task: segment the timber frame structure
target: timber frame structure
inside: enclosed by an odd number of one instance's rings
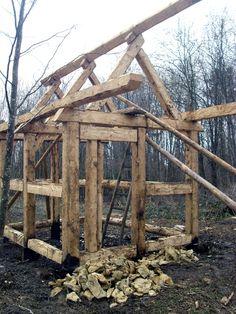
[[[198,184],[202,185],[236,212],[236,202],[198,175],[198,152],[204,154],[235,175],[236,169],[198,144],[198,132],[203,130],[198,120],[236,114],[236,103],[218,105],[190,112],[179,113],[162,81],[154,69],[148,56],[142,48],[144,41],[142,33],[194,4],[200,0],[179,0],[131,28],[91,51],[79,57],[56,71],[42,81],[47,90],[31,111],[16,118],[15,141],[23,141],[23,180],[11,179],[10,187],[15,193],[9,204],[10,208],[19,194],[23,192],[23,222],[5,225],[4,233],[5,237],[20,245],[29,252],[33,251],[61,264],[71,259],[77,261],[84,262],[88,259],[111,254],[123,254],[130,257],[157,250],[166,245],[179,246],[189,244],[198,239]],[[131,221],[125,224],[131,228],[131,245],[102,249],[103,188],[115,189],[116,181],[103,179],[103,143],[109,141],[122,141],[131,143],[132,159],[132,181],[120,181],[121,186],[128,189],[131,185]],[[145,241],[145,232],[151,225],[145,225],[145,196],[156,195],[172,195],[185,194],[185,232],[178,232],[173,229],[154,226],[150,227],[163,235],[156,241]],[[177,165],[187,175],[184,183],[147,182],[145,175],[145,143],[147,143]],[[157,118],[120,94],[137,89],[142,84],[143,76],[126,72],[134,59],[136,59],[165,112],[165,116]],[[186,144],[185,165],[150,139],[145,132],[149,129],[167,130],[182,140]],[[127,49],[106,82],[100,83],[94,72],[96,59],[124,43],[128,44]],[[54,231],[58,228],[61,220],[61,250],[36,238],[36,229],[49,224]],[[35,195],[43,195],[49,197],[50,220],[35,222]],[[50,155],[50,180],[35,180],[35,171],[48,155]],[[86,179],[79,180],[79,149],[81,141],[86,142]],[[78,69],[82,71],[72,87],[65,94],[60,88],[62,78]],[[3,173],[7,123],[1,123],[0,128],[0,178]],[[85,187],[85,210],[84,217],[80,217],[79,198],[79,187]],[[46,140],[51,142],[37,163],[35,163],[35,153]],[[80,225],[83,221],[84,225],[85,251],[79,251],[80,233]],[[58,141],[62,142],[62,176],[60,179],[58,170],[59,156],[57,146]],[[126,105],[126,109],[118,110],[111,97],[115,97]],[[86,81],[90,81],[93,86],[82,89]],[[62,209],[59,213],[58,198],[62,198]],[[57,96],[57,100],[52,100],[52,95]],[[116,221],[111,219],[111,223],[120,223]]]

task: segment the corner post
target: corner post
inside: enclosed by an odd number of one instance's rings
[[[146,132],[145,128],[138,128],[138,139],[137,143],[131,143],[132,155],[132,185],[131,206],[132,210],[131,215],[131,240],[133,245],[136,245],[137,249],[137,256],[141,255],[145,253],[145,204],[146,184],[145,149],[145,138]]]
[[[192,188],[192,193],[185,196],[185,229],[187,234],[191,234],[193,238],[193,242],[196,242],[198,238],[199,234],[199,210],[198,205],[199,207],[198,200],[198,183],[194,180],[192,179],[188,176],[186,176],[186,183],[187,183],[191,184]],[[185,160],[185,164],[191,169],[195,172],[198,173],[198,152],[192,148],[187,145],[186,144]],[[189,138],[196,142],[198,142],[198,132],[196,131],[191,131],[186,134],[190,137]]]
[[[79,214],[79,141],[79,124],[76,122],[65,122],[63,126],[63,138],[62,161],[62,194],[63,198],[62,221],[62,243],[63,259],[64,263],[68,263],[68,266],[72,266],[78,262],[79,254],[79,241],[80,237]]]

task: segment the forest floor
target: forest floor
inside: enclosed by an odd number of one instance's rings
[[[200,258],[198,262],[182,264],[169,264],[161,267],[164,272],[173,278],[174,285],[162,289],[156,297],[130,297],[124,305],[110,309],[111,300],[85,301],[78,303],[65,302],[65,295],[61,294],[53,298],[49,298],[50,292],[48,282],[61,277],[65,275],[59,266],[42,257],[35,261],[21,261],[21,248],[9,242],[5,243],[0,254],[0,314],[6,314],[15,313],[19,314],[32,313],[38,314],[49,313],[92,313],[159,313],[180,314],[189,313],[236,313],[236,218],[229,218],[202,226],[199,244],[196,254]],[[221,299],[228,296],[235,293],[227,305],[222,304]]]

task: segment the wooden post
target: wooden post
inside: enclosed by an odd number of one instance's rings
[[[137,254],[140,255],[145,253],[145,179],[146,181],[145,174],[145,134],[146,132],[145,128],[138,128],[138,143],[131,143],[132,153],[132,187],[131,206],[132,210],[131,215],[131,236],[132,244],[137,245]]]
[[[197,239],[199,235],[199,226],[198,211],[199,213],[198,206],[198,183],[194,180],[192,179],[188,176],[186,176],[186,183],[190,183],[192,186],[192,193],[185,196],[185,227],[186,233],[191,234],[192,234],[193,238],[193,240]],[[186,144],[185,163],[186,165],[196,173],[198,173],[198,152]],[[198,142],[198,134],[196,131],[192,131],[187,134],[193,141]]]
[[[62,221],[62,243],[63,259],[64,263],[74,264],[78,262],[79,254],[79,238],[80,234],[79,225],[79,156],[79,124],[75,122],[66,122],[63,126],[63,140],[62,163],[62,192],[63,198]]]
[[[24,246],[25,248],[23,254],[23,258],[26,259],[30,258],[30,259],[35,257],[35,254],[27,248],[27,244],[28,240],[35,237],[36,230],[35,219],[35,195],[28,193],[28,189],[27,186],[28,182],[35,181],[35,167],[34,169],[35,158],[36,144],[35,135],[29,133],[24,135],[24,139],[23,160],[24,163],[23,168],[23,192],[24,224],[23,230],[24,236]]]
[[[98,248],[99,250],[102,246],[102,228],[103,208],[103,189],[102,185],[104,170],[104,145],[102,142],[98,142],[98,167],[97,171],[98,171],[97,177],[98,187],[97,197],[98,199],[97,203],[98,205],[98,229],[97,238]]]
[[[59,210],[60,203],[60,199],[57,197],[50,197],[50,203],[51,223],[51,238],[53,239],[60,240],[60,208]],[[52,148],[50,158],[50,177],[53,183],[59,183],[59,159],[58,144],[57,144]]]
[[[85,216],[84,227],[85,243],[85,247],[86,251],[91,252],[96,252],[98,249],[98,168],[98,142],[94,140],[88,140],[86,148],[86,175],[85,198]]]
[[[4,167],[5,159],[6,145],[6,141],[4,140],[0,140],[0,178],[2,181],[3,177]],[[2,189],[0,186],[0,199],[2,196]]]

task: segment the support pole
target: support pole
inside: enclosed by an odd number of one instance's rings
[[[62,163],[62,190],[63,198],[62,221],[62,243],[63,259],[64,263],[70,266],[78,262],[79,254],[79,239],[80,235],[79,224],[79,155],[79,124],[75,122],[66,122],[63,126],[63,140]]]
[[[51,238],[56,240],[60,240],[60,199],[57,197],[50,197],[50,207],[51,227]],[[53,183],[59,183],[59,158],[58,143],[52,148],[50,158],[50,177]]]
[[[137,252],[138,256],[145,253],[145,191],[146,174],[145,171],[145,136],[146,132],[145,128],[138,128],[138,143],[131,143],[132,153],[132,183],[131,206],[131,238],[132,244],[137,246]]]
[[[187,234],[191,234],[193,236],[193,240],[197,239],[199,235],[199,223],[198,218],[199,214],[198,203],[198,183],[190,177],[186,175],[186,183],[191,184],[192,186],[192,190],[191,194],[186,194],[185,197],[185,230]],[[192,148],[190,146],[186,145],[185,160],[185,164],[192,170],[196,173],[198,173],[198,152]],[[195,131],[191,131],[187,134],[194,142],[198,142],[198,133]]]
[[[35,195],[28,193],[27,188],[27,183],[35,180],[35,171],[34,164],[35,160],[36,142],[34,134],[25,134],[24,137],[23,161],[24,162],[23,169],[23,190],[24,224],[23,230],[24,236],[24,248],[25,246],[23,257],[25,259],[32,259],[36,256],[31,250],[27,249],[27,244],[28,240],[35,237],[36,230],[35,219],[35,210],[36,206],[35,199]]]
[[[88,140],[86,148],[86,175],[85,198],[85,215],[84,228],[85,244],[85,248],[87,252],[96,252],[98,249],[98,189],[98,154],[97,156],[98,148],[98,142],[94,140]]]

